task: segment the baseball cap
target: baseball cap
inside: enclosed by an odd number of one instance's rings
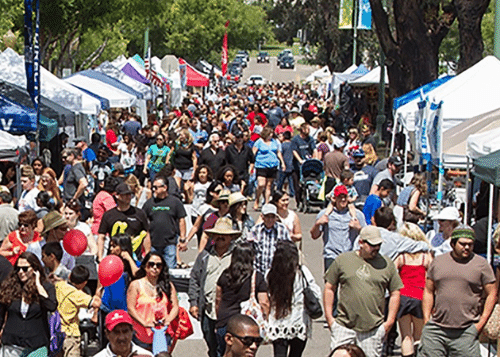
[[[340,149],[346,145],[344,140],[336,136],[334,136],[333,139],[333,146],[338,149]]]
[[[114,310],[107,315],[105,321],[105,326],[108,331],[112,331],[117,325],[122,323],[126,323],[132,326],[133,326],[133,322],[131,317],[130,316],[126,311],[122,310]]]
[[[363,149],[358,149],[354,151],[352,155],[354,156],[352,157],[365,157],[365,153]]]
[[[129,185],[125,183],[120,183],[116,188],[116,193],[119,194],[129,194],[133,193]]]
[[[339,197],[341,195],[348,195],[348,191],[345,185],[339,185],[334,188],[334,197]]]
[[[74,143],[78,143],[84,141],[82,142],[88,143],[88,139],[84,136],[80,136],[76,137],[73,141]]]
[[[439,213],[434,216],[433,215],[433,220],[445,220],[456,221],[460,221],[460,214],[457,208],[453,207],[444,207]]]
[[[270,203],[264,204],[261,210],[262,215],[272,214],[277,215],[277,209],[275,205]]]
[[[397,166],[401,166],[405,164],[399,156],[393,156],[389,158],[389,163],[394,165]]]
[[[363,228],[362,228],[359,235],[359,239],[372,245],[377,245],[383,243],[383,238],[382,240],[381,234],[379,230],[376,226],[367,226]]]

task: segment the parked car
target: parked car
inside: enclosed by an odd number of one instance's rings
[[[283,57],[282,56],[280,63],[280,69],[287,68],[294,69],[295,64],[294,61],[294,57],[291,55]]]
[[[233,63],[239,63],[243,69],[244,68],[247,66],[247,63],[244,55],[237,55],[233,61]]]
[[[237,55],[244,55],[247,63],[250,61],[250,56],[248,51],[244,50],[239,50],[237,53]]]
[[[265,85],[266,83],[266,79],[261,75],[251,75],[247,80],[246,84],[249,85]]]
[[[270,61],[270,57],[268,53],[269,52],[262,51],[258,53],[257,59],[257,63],[269,63]]]
[[[292,50],[288,49],[286,49],[284,50],[278,54],[277,60],[277,64],[279,67],[281,63],[281,59],[288,56],[292,56]]]
[[[237,64],[231,63],[228,68],[228,71],[226,75],[226,78],[229,84],[230,85],[234,85],[239,83],[241,79],[242,73],[242,67]]]

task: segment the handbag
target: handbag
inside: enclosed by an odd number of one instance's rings
[[[256,272],[254,271],[251,278],[251,283],[250,298],[247,300],[240,303],[241,314],[249,316],[253,318],[259,326],[261,337],[264,338],[264,344],[269,342],[267,335],[267,322],[264,317],[261,307],[256,298],[255,293],[256,276]]]
[[[493,340],[496,340],[500,338],[500,306],[499,304],[495,304],[495,306],[483,330],[484,334],[489,338]]]
[[[323,312],[319,298],[315,294],[311,288],[309,283],[305,277],[304,273],[301,265],[300,269],[302,276],[302,280],[304,288],[303,287],[304,307],[307,313],[312,319],[316,319],[322,316]]]

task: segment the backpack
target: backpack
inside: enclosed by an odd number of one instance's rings
[[[62,350],[65,337],[65,333],[61,330],[61,320],[59,312],[55,311],[54,313],[49,313],[49,317],[48,319],[50,335],[49,353],[48,356],[51,357],[55,356]]]

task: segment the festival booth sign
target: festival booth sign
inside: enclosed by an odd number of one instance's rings
[[[35,132],[37,129],[37,118],[35,110],[21,105],[0,94],[0,122],[1,130],[7,132],[14,134],[25,134]]]

